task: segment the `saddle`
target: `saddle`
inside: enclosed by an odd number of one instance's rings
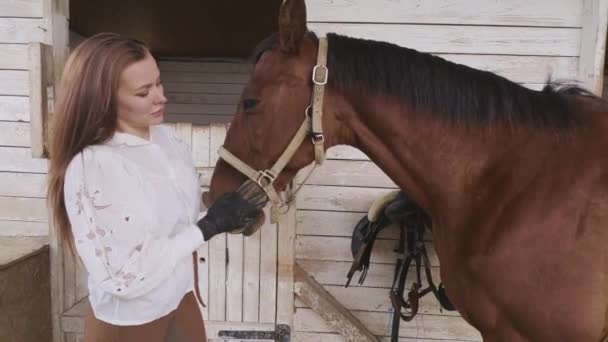
[[[402,191],[397,190],[389,193],[375,200],[370,208],[368,214],[363,217],[354,228],[351,243],[351,250],[353,257],[353,263],[347,275],[346,288],[350,285],[353,276],[356,271],[362,272],[358,284],[363,284],[369,269],[371,253],[376,239],[379,232],[392,225],[397,225],[400,229],[399,243],[396,249],[397,255],[397,262],[392,287],[390,293],[391,302],[394,309],[392,332],[394,342],[398,336],[399,318],[408,321],[412,320],[418,312],[419,300],[428,293],[432,292],[444,310],[455,310],[446,294],[443,284],[436,286],[432,280],[431,267],[424,242],[424,235],[427,228],[431,229],[432,223],[430,216]],[[416,278],[407,296],[408,300],[404,300],[405,283],[410,265],[415,261],[416,271]],[[421,275],[423,266],[428,285],[423,290]]]

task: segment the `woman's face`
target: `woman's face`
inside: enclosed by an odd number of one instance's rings
[[[160,78],[160,73],[155,60],[149,53],[146,58],[130,65],[122,72],[119,85],[117,99],[118,109],[118,130],[147,138],[149,126],[163,122],[166,99],[164,95],[163,88]]]

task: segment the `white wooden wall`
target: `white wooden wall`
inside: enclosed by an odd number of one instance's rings
[[[166,121],[175,122],[187,122],[196,124],[229,123],[234,113],[239,97],[249,77],[249,67],[243,60],[229,59],[201,59],[191,60],[169,59],[161,59],[159,66],[166,94],[168,101]]]
[[[28,48],[28,42],[47,42],[49,38],[47,32],[47,23],[43,18],[43,0],[14,0],[12,1],[0,1],[0,236],[47,236],[48,232],[44,185],[47,168],[47,160],[32,158],[31,145],[30,112],[29,98],[30,94]]]

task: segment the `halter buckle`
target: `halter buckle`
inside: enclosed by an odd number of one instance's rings
[[[258,171],[258,175],[257,176],[256,181],[260,187],[265,188],[270,185],[272,185],[276,177],[270,169],[268,169],[264,171]]]
[[[314,84],[319,85],[323,85],[327,84],[328,78],[328,69],[326,66],[320,65],[316,65],[313,69],[312,80]]]
[[[322,133],[312,133],[311,135],[312,143],[315,145],[323,144],[324,142],[324,134]]]

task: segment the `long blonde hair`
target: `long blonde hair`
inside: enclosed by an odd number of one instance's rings
[[[66,210],[64,192],[65,172],[72,158],[88,146],[103,143],[113,136],[117,123],[117,95],[121,74],[126,67],[147,57],[150,53],[145,44],[137,40],[123,37],[110,33],[100,33],[85,40],[71,53],[64,68],[58,93],[51,137],[48,182],[48,202],[53,222],[59,240],[73,253],[74,243]]]

